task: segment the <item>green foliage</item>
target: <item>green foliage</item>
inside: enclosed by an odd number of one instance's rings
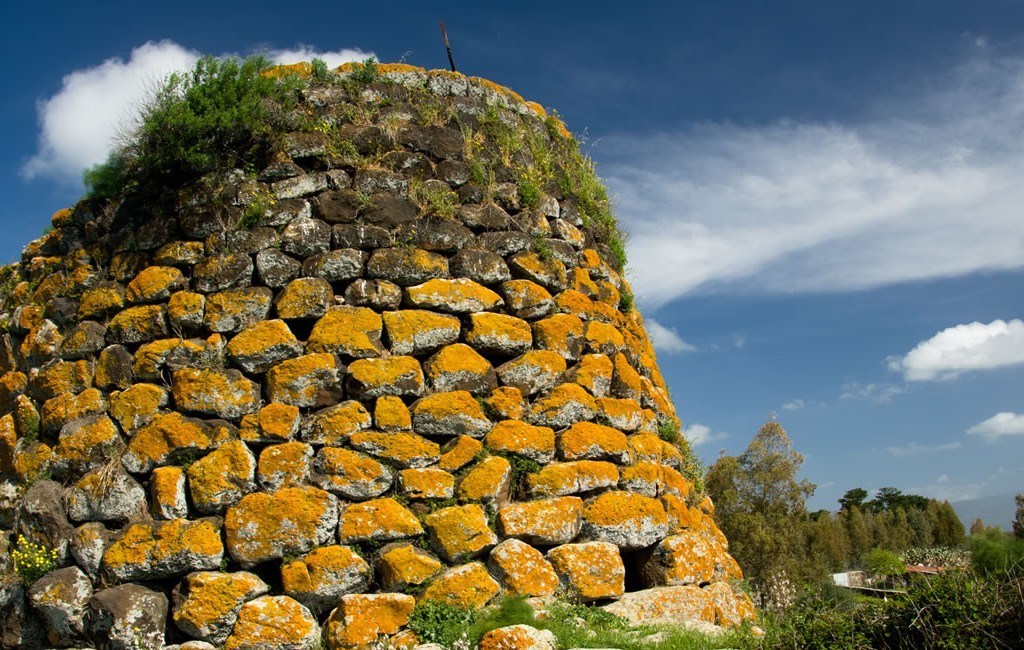
[[[970,540],[971,557],[976,568],[984,574],[992,574],[1013,571],[1024,575],[1024,541],[998,529],[990,529],[981,534],[973,536]]]
[[[350,78],[354,81],[361,84],[368,84],[378,80],[379,76],[378,63],[375,58],[371,57],[356,66],[351,74]]]
[[[879,548],[875,548],[868,552],[865,556],[863,561],[866,568],[877,576],[883,576],[888,577],[902,575],[905,571],[905,565],[898,555],[891,551]]]
[[[658,427],[658,434],[661,439],[674,444],[679,444],[680,440],[680,428],[678,420],[671,418],[667,418],[660,421]]]
[[[525,596],[507,596],[501,599],[496,606],[480,612],[476,619],[469,628],[467,636],[473,647],[477,645],[482,637],[489,631],[503,627],[520,624],[530,625],[536,627],[537,623],[534,611],[527,601]]]
[[[410,614],[407,625],[417,636],[421,643],[437,643],[446,648],[452,647],[475,621],[476,615],[473,609],[458,607],[438,600],[428,600],[418,603]]]
[[[620,312],[624,314],[628,314],[633,311],[635,304],[635,298],[631,291],[627,290],[623,290],[620,294],[619,304],[618,307]]]
[[[526,498],[526,478],[529,474],[538,472],[542,467],[537,461],[512,453],[495,453],[509,460],[512,471],[512,475],[510,481],[510,489],[512,500],[522,500]]]
[[[311,62],[311,78],[314,83],[323,84],[328,84],[333,82],[337,76],[330,70],[325,61],[319,58],[314,58]]]
[[[553,256],[553,251],[549,243],[542,237],[537,236],[533,238],[532,249],[541,259],[546,261],[551,259]]]
[[[1018,493],[1015,496],[1015,515],[1012,524],[1012,529],[1014,536],[1018,539],[1024,539],[1024,494]]]
[[[57,563],[59,556],[57,549],[52,549],[42,544],[38,544],[19,534],[17,542],[18,548],[12,551],[10,555],[13,562],[14,571],[20,578],[25,585],[30,585],[43,576],[57,568]]]
[[[414,183],[409,192],[411,200],[428,216],[435,216],[449,220],[454,218],[459,205],[458,196],[446,185],[440,182],[430,182],[426,183]]]
[[[294,75],[279,78],[263,74],[270,65],[264,57],[251,57],[243,60],[202,57],[188,73],[171,73],[143,112],[138,127],[125,144],[104,163],[86,172],[85,179],[89,195],[100,198],[112,198],[120,191],[132,191],[143,187],[155,194],[218,169],[253,166],[267,153],[272,136],[274,111],[292,105],[294,91],[302,82]]]

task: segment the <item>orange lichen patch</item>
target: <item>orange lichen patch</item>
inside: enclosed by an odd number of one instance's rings
[[[453,344],[445,347],[425,362],[426,375],[432,389],[437,392],[460,390],[467,390],[476,395],[488,394],[498,383],[491,363],[469,346],[464,344]]]
[[[355,358],[378,357],[383,349],[380,338],[383,324],[380,314],[366,307],[336,306],[331,308],[315,323],[305,349],[310,352],[329,352]]]
[[[503,304],[502,296],[468,278],[445,279],[435,278],[424,283],[406,288],[405,297],[409,304],[415,307],[455,313],[467,313],[487,311]]]
[[[673,494],[684,498],[688,497],[693,488],[693,484],[675,469],[664,465],[662,472],[660,494]]]
[[[88,418],[64,428],[61,433],[55,452],[55,463],[72,468],[85,469],[105,463],[110,456],[114,456],[124,448],[124,444],[116,426],[106,414]]]
[[[586,295],[591,298],[597,297],[599,290],[598,286],[591,278],[589,271],[586,269],[575,267],[569,270],[569,287]]]
[[[543,258],[536,252],[529,250],[517,253],[509,259],[509,267],[519,275],[556,291],[563,289],[567,282],[565,264],[553,257]]]
[[[102,555],[101,566],[108,579],[114,582],[162,578],[191,571],[217,568],[224,552],[217,521],[212,519],[194,520],[177,519],[165,522],[132,524]]]
[[[646,378],[642,377],[641,381],[643,397],[648,401],[655,411],[664,416],[675,417],[675,410],[667,391],[661,388],[656,387]]]
[[[308,319],[317,318],[324,315],[333,301],[333,291],[329,282],[321,278],[300,278],[290,282],[283,288],[275,301],[275,306],[278,317],[284,319]]]
[[[525,105],[539,117],[543,120],[547,118],[548,114],[546,110],[539,103],[532,101],[526,101]]]
[[[190,496],[195,507],[201,514],[217,514],[238,501],[246,494],[255,490],[255,481],[256,459],[245,443],[240,440],[229,440],[208,455],[192,464],[187,471]]]
[[[448,472],[435,468],[419,468],[399,471],[399,479],[404,497],[411,499],[445,499],[452,498],[454,491],[454,476]]]
[[[228,355],[244,370],[251,373],[265,372],[278,362],[302,354],[303,347],[283,320],[267,320],[250,325],[230,340],[227,346]]]
[[[559,353],[549,350],[532,350],[500,366],[496,370],[498,377],[503,384],[517,388],[525,395],[530,395],[550,389],[559,381],[567,366],[565,360]]]
[[[621,472],[621,479],[619,485],[622,490],[650,497],[658,497],[661,490],[663,471],[663,465],[647,461],[641,461],[633,465],[623,468]]]
[[[93,415],[101,414],[107,410],[107,404],[102,392],[94,388],[90,388],[77,395],[71,394],[64,394],[46,401],[43,405],[41,411],[41,425],[44,433],[50,433],[58,431],[66,424],[75,420]]]
[[[740,625],[746,620],[757,621],[757,611],[747,593],[733,589],[728,582],[717,581],[703,587],[703,591],[711,597],[715,610],[715,624],[725,627],[732,627]]]
[[[667,536],[669,531],[669,522],[663,505],[659,500],[641,495],[620,491],[610,491],[588,500],[583,509],[581,537],[585,539],[605,541],[615,544],[624,549],[634,549],[646,547]]]
[[[316,482],[322,487],[347,499],[365,499],[380,496],[391,487],[393,479],[392,473],[386,466],[367,456],[351,450],[334,447],[323,447],[317,455],[315,465],[317,473]]]
[[[299,408],[293,405],[273,402],[261,408],[258,414],[258,421],[259,441],[270,442],[283,442],[293,439],[298,432],[300,420],[300,413]]]
[[[299,62],[292,64],[283,64],[271,67],[261,72],[262,76],[278,79],[292,75],[296,75],[304,79],[310,78],[312,71],[312,65],[308,62]]]
[[[491,551],[488,560],[488,566],[492,573],[501,582],[504,589],[511,594],[532,597],[545,597],[553,595],[559,585],[559,579],[553,568],[540,551],[517,539],[509,539],[502,542]]]
[[[634,400],[639,400],[642,392],[641,376],[636,371],[629,363],[625,354],[620,353],[615,355],[613,360],[614,368],[614,374],[611,387],[613,395],[620,398]]]
[[[172,392],[176,406],[182,410],[212,415],[230,420],[237,420],[247,413],[254,413],[259,409],[260,395],[259,385],[243,376],[238,370],[217,370],[184,368],[173,373]]]
[[[191,340],[183,341],[177,338],[166,338],[143,344],[138,348],[133,356],[132,369],[137,379],[155,381],[164,380],[162,372],[171,353],[180,347],[186,348],[190,351],[198,351],[199,347]]]
[[[144,305],[125,309],[116,314],[109,322],[107,332],[108,340],[124,343],[139,343],[161,338],[167,335],[168,330],[164,305]]]
[[[577,365],[568,372],[567,377],[584,388],[593,395],[599,398],[605,396],[610,389],[612,379],[614,372],[614,366],[612,362],[605,354],[590,354],[582,357]]]
[[[53,451],[48,445],[39,442],[18,444],[15,448],[13,462],[13,470],[16,477],[23,483],[30,482],[43,475],[53,461]]]
[[[557,314],[534,323],[532,327],[536,346],[541,349],[554,351],[567,360],[573,360],[578,359],[583,347],[584,323],[579,317],[571,314]]]
[[[246,572],[228,573],[204,571],[188,574],[179,588],[180,599],[176,601],[173,611],[173,619],[177,627],[190,636],[222,644],[237,619],[238,611],[245,602],[266,593],[269,587],[254,574]]]
[[[383,550],[378,557],[377,566],[383,589],[392,590],[403,589],[409,586],[422,585],[439,572],[445,566],[426,551],[410,544],[397,544]]]
[[[256,475],[259,484],[266,489],[273,490],[283,487],[296,487],[306,483],[310,475],[310,466],[314,451],[310,445],[298,442],[287,442],[282,444],[271,445],[263,449],[257,462]]]
[[[314,407],[334,403],[340,394],[338,387],[340,373],[336,356],[328,353],[318,353],[305,355],[279,363],[267,372],[265,385],[269,401],[288,404],[298,407]]]
[[[304,552],[332,540],[337,520],[337,499],[327,492],[313,487],[283,487],[272,494],[257,492],[246,495],[238,504],[228,509],[224,522],[228,550],[236,561],[244,567],[250,567],[265,561]]]
[[[409,309],[408,310],[388,311],[383,314],[383,319],[392,354],[413,355],[426,353],[457,341],[461,330],[461,323],[457,317],[446,314],[439,314],[427,310]]]
[[[387,395],[402,396],[417,396],[423,393],[425,376],[418,360],[409,356],[394,356],[385,358],[358,359],[349,366],[347,380],[350,393],[362,399],[371,399]]]
[[[540,285],[530,280],[511,280],[502,283],[501,287],[509,310],[516,316],[527,319],[531,319],[545,316],[550,312],[555,303],[550,292]]]
[[[625,591],[625,569],[619,550],[615,545],[603,542],[590,542],[577,544],[566,544],[552,549],[546,554],[546,558],[559,576],[563,585],[571,594],[584,602],[621,596]]]
[[[417,433],[428,436],[439,435],[467,435],[478,438],[482,437],[491,427],[491,422],[485,414],[483,408],[467,390],[435,393],[416,401],[411,407],[413,426]]]
[[[520,104],[524,104],[527,102],[519,94],[504,86],[480,77],[467,77],[468,80],[483,87]]]
[[[711,596],[696,585],[660,587],[627,594],[613,604],[606,606],[605,610],[627,619],[632,625],[660,625],[677,624],[682,620],[715,622],[715,607]]]
[[[601,302],[611,306],[617,306],[620,302],[621,295],[618,289],[612,283],[607,280],[597,280],[596,283],[598,286],[599,294],[598,298]]]
[[[483,460],[466,474],[460,482],[457,494],[460,501],[478,501],[490,503],[500,503],[507,499],[512,473],[512,468],[510,462],[504,458],[493,456]]]
[[[720,556],[726,554],[726,550],[713,538],[691,529],[687,529],[663,539],[651,552],[641,568],[641,576],[647,586],[682,585],[692,584],[699,585],[709,582],[714,578],[716,564]]]
[[[470,327],[466,333],[466,342],[477,350],[509,355],[525,352],[530,349],[533,343],[533,336],[529,323],[519,318],[504,314],[481,312],[470,314]]]
[[[44,308],[40,305],[29,305],[17,310],[13,316],[13,325],[15,330],[28,331],[34,329],[41,325],[44,320]],[[17,296],[12,295],[12,300],[17,300]],[[23,283],[17,286],[27,285]]]
[[[382,498],[349,505],[340,513],[338,525],[338,538],[341,543],[346,544],[367,541],[390,541],[423,534],[423,528],[415,515],[392,498]]]
[[[659,497],[665,509],[669,524],[670,534],[678,533],[687,528],[692,527],[695,521],[699,519],[701,510],[689,508],[684,499],[678,496],[670,494],[664,494]]]
[[[683,456],[676,447],[660,438],[654,433],[645,432],[628,436],[629,444],[637,461],[644,460],[667,465],[678,468]]]
[[[363,589],[368,585],[372,575],[372,570],[368,563],[353,550],[344,546],[333,545],[315,549],[307,554],[292,561],[282,564],[281,571],[282,587],[285,593],[316,611],[332,608],[339,596]]]
[[[503,537],[515,537],[527,542],[542,545],[564,544],[573,540],[580,530],[583,502],[579,497],[567,496],[513,504],[500,509],[498,513],[499,526]]]
[[[174,466],[155,468],[150,475],[149,482],[150,511],[155,518],[162,519],[175,519],[187,517],[188,512],[185,487],[186,483],[184,470],[180,467]]]
[[[554,458],[555,442],[554,430],[548,427],[536,426],[517,420],[505,420],[494,425],[484,439],[484,445],[492,451],[516,454],[540,463],[548,463]]]
[[[418,598],[422,602],[434,600],[465,608],[481,608],[501,592],[501,587],[489,574],[483,564],[478,561],[451,568],[432,583]]]
[[[619,482],[619,470],[612,462],[584,460],[574,462],[553,464],[543,468],[538,472],[527,476],[527,488],[534,498],[577,494],[614,486]]]
[[[585,294],[580,291],[573,289],[568,289],[559,293],[554,299],[554,304],[557,312],[573,315],[583,320],[591,320],[594,316],[594,301]]]
[[[109,412],[127,434],[132,434],[141,427],[150,423],[157,414],[168,402],[168,394],[162,387],[152,384],[138,383],[123,391],[111,393],[109,401]]]
[[[353,434],[349,440],[351,446],[362,451],[395,463],[402,467],[409,468],[425,467],[436,463],[440,457],[440,448],[437,444],[414,433],[402,432],[391,432],[361,431]]]
[[[70,362],[57,362],[33,372],[30,384],[31,394],[37,399],[43,401],[69,393],[80,393],[91,386],[93,377],[89,362],[85,360]],[[8,372],[2,380],[5,389],[11,394],[25,393],[26,388],[26,380],[25,375],[19,372]]]
[[[26,393],[28,384],[27,377],[24,373],[12,370],[5,373],[0,377],[0,412],[7,413],[13,409],[14,399],[17,395]],[[65,391],[61,390],[51,394],[45,393],[40,397],[52,397]],[[82,391],[91,383],[91,379],[88,383],[83,383]],[[84,364],[83,370],[88,371],[88,365]],[[44,375],[40,372],[37,376]]]
[[[438,467],[443,470],[451,472],[455,472],[471,463],[481,451],[483,447],[481,442],[467,436],[461,436],[446,445],[444,452],[441,456],[438,463]]]
[[[484,401],[486,407],[492,415],[502,419],[521,419],[525,413],[526,403],[519,389],[509,386],[503,386],[495,389]]]
[[[244,604],[239,611],[238,618],[224,646],[224,650],[250,650],[256,648],[312,648],[319,641],[320,629],[316,619],[309,610],[295,600],[287,596],[262,596]]]
[[[557,645],[557,640],[554,634],[548,630],[541,630],[525,624],[516,624],[490,630],[484,634],[478,646],[479,650],[553,650]]]
[[[626,464],[632,461],[632,455],[626,435],[619,431],[610,427],[590,422],[578,422],[558,435],[558,449],[560,457],[564,460],[609,460],[622,464]]]
[[[10,474],[14,472],[14,461],[18,440],[12,414],[7,414],[0,418],[0,474]]]
[[[62,208],[53,213],[51,217],[51,226],[56,229],[66,226],[71,225],[74,212],[72,208]]]
[[[150,471],[154,466],[166,464],[172,454],[176,452],[180,454],[192,450],[202,452],[213,448],[230,435],[230,430],[225,427],[214,426],[195,419],[187,418],[175,412],[158,416],[148,425],[139,430],[129,443],[123,462],[129,471],[139,473]]]
[[[497,543],[498,539],[487,523],[487,517],[483,507],[477,504],[471,504],[460,506],[453,506],[430,513],[423,519],[430,536],[432,544],[442,557],[450,562],[460,562],[483,553]]]
[[[597,406],[592,396],[581,386],[577,384],[561,384],[553,389],[548,395],[536,401],[530,410],[529,420],[537,424],[559,428],[567,427],[574,423],[591,420],[596,416]]]
[[[637,431],[644,421],[642,408],[636,400],[611,398],[597,398],[597,402],[599,413],[599,417],[613,427],[627,433]]]
[[[393,431],[408,430],[412,428],[412,415],[402,399],[395,396],[384,396],[377,399],[374,409],[374,421],[376,428],[385,431]]]
[[[238,331],[265,318],[269,314],[272,291],[264,287],[249,287],[247,288],[231,289],[209,295],[205,304],[204,323],[212,332],[231,332]]]
[[[167,315],[173,327],[182,328],[198,328],[204,322],[205,310],[205,295],[188,291],[178,291],[169,297],[167,309]]]
[[[19,436],[30,436],[38,432],[41,423],[39,412],[34,403],[30,398],[24,395],[17,395],[14,399],[15,403],[13,413],[12,413],[17,431]]]
[[[591,321],[586,324],[585,333],[587,349],[591,352],[613,356],[621,350],[624,344],[624,340],[622,335],[616,327],[607,323],[595,321]]]
[[[175,267],[163,266],[151,266],[141,271],[127,286],[126,297],[129,303],[146,303],[167,300],[173,292],[186,286],[187,281],[181,271]]]
[[[395,634],[406,624],[416,602],[413,597],[405,594],[383,593],[381,594],[350,594],[342,596],[337,607],[331,614],[325,626],[325,634],[328,648],[341,648],[355,646],[363,647],[376,641],[382,635]]]
[[[302,437],[305,441],[315,444],[321,444],[335,446],[346,442],[353,433],[370,428],[373,423],[372,416],[360,402],[353,400],[349,400],[324,409],[313,414],[302,427]]]
[[[122,309],[125,304],[125,289],[116,283],[87,289],[83,292],[77,314],[79,319],[99,318],[106,314]]]

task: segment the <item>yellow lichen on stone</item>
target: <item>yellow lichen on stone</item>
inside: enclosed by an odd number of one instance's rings
[[[317,482],[321,487],[349,499],[378,497],[392,486],[392,475],[389,469],[374,459],[352,450],[334,447],[323,447],[316,456]]]
[[[420,309],[405,309],[397,311],[387,311],[382,315],[392,353],[401,355],[418,354],[431,351],[457,341],[461,330],[461,324],[457,317]]]
[[[307,444],[293,441],[269,446],[263,449],[258,458],[256,471],[259,484],[269,490],[274,490],[284,487],[295,487],[305,484],[309,479],[311,462],[313,455],[312,447]]]
[[[14,454],[13,463],[13,472],[21,482],[26,483],[33,481],[44,474],[52,462],[54,455],[52,449],[44,443],[38,442],[17,444]]]
[[[509,280],[501,284],[506,303],[513,314],[527,319],[540,317],[546,315],[554,304],[551,293],[546,289],[532,280]]]
[[[424,532],[417,517],[393,498],[381,498],[349,505],[339,515],[338,532],[339,541],[344,544],[366,541],[388,541],[420,535]]]
[[[123,391],[111,393],[109,403],[109,412],[127,434],[132,434],[141,427],[150,423],[156,416],[161,408],[165,407],[168,402],[168,394],[163,388],[154,384],[138,383]]]
[[[558,435],[558,446],[559,456],[564,460],[609,460],[622,464],[628,464],[633,459],[626,435],[619,431],[610,427],[590,422],[578,422]]]
[[[434,278],[424,283],[406,288],[405,293],[407,302],[414,307],[457,313],[467,313],[487,311],[503,304],[501,296],[493,291],[467,278],[446,279]]]
[[[128,285],[126,291],[126,297],[129,303],[143,303],[154,302],[168,299],[174,291],[185,286],[187,282],[181,271],[175,267],[163,266],[151,266],[141,271]]]
[[[224,650],[252,650],[258,648],[311,648],[316,643],[320,633],[318,622],[309,610],[295,600],[287,596],[262,596],[244,604],[239,611],[238,618],[224,646]]]
[[[383,396],[377,399],[374,409],[374,423],[377,428],[383,431],[395,431],[408,430],[412,428],[412,417],[408,408],[402,399],[396,396]]]
[[[481,505],[474,504],[444,508],[428,514],[424,519],[424,523],[429,533],[433,545],[443,558],[451,562],[459,562],[476,556],[484,552],[497,543],[498,539],[488,525],[486,513]]]
[[[122,309],[125,304],[125,291],[123,287],[111,284],[87,289],[82,294],[77,316],[80,320],[101,317],[106,314]]]
[[[567,360],[574,360],[579,357],[582,347],[585,327],[583,321],[577,316],[570,314],[556,314],[532,324],[533,335],[536,346],[541,349],[554,351]]]
[[[479,441],[468,436],[463,435],[452,441],[445,449],[438,463],[438,467],[443,470],[451,472],[455,472],[471,463],[482,450],[483,444]]]
[[[631,550],[648,546],[669,535],[670,524],[662,502],[657,499],[639,494],[622,491],[608,491],[588,500],[583,508],[581,537],[585,539],[605,541],[615,544],[621,548]]]
[[[627,433],[639,429],[644,420],[642,408],[636,400],[631,399],[609,398],[603,397],[596,400],[599,411],[599,416],[613,427]]]
[[[55,460],[63,465],[81,468],[91,465],[98,465],[106,462],[105,454],[114,454],[123,449],[124,444],[116,426],[108,416],[102,415],[84,421],[62,431],[55,453]]]
[[[333,606],[333,599],[329,595],[339,596],[340,592],[349,592],[364,588],[368,585],[372,572],[369,564],[352,549],[346,546],[332,545],[314,549],[305,555],[283,563],[281,567],[282,588],[286,594],[317,610]]]
[[[579,497],[566,496],[512,504],[498,510],[499,528],[503,537],[515,537],[527,542],[542,545],[564,544],[573,540],[580,530],[583,501]]]
[[[711,597],[715,610],[715,624],[725,627],[732,627],[740,625],[746,620],[757,621],[757,611],[750,598],[745,592],[735,589],[727,582],[717,581],[703,587],[703,591]]]
[[[283,320],[276,319],[258,322],[245,328],[228,342],[227,351],[244,370],[251,372],[263,372],[269,369],[273,364],[301,353],[302,346]]]
[[[188,514],[185,490],[185,474],[183,468],[176,466],[168,466],[153,469],[150,475],[149,485],[150,505],[150,510],[154,517],[161,519],[174,519],[183,518]]]
[[[188,291],[177,291],[170,296],[167,307],[167,315],[172,325],[176,327],[182,327],[197,328],[204,322],[206,297],[202,294]]]
[[[108,325],[108,341],[112,338],[124,343],[138,343],[165,337],[168,332],[164,305],[145,305],[141,306],[130,307],[119,312],[111,319]]]
[[[586,326],[584,334],[589,352],[610,355],[614,355],[620,351],[625,343],[622,335],[616,327],[610,324],[596,321],[589,321]]]
[[[355,448],[398,464],[403,467],[411,468],[428,466],[437,462],[440,457],[440,448],[437,444],[414,433],[404,432],[392,432],[360,431],[353,434],[349,439],[350,444]]]
[[[337,499],[325,491],[308,486],[280,488],[272,494],[257,492],[248,494],[228,510],[224,522],[226,545],[233,558],[244,567],[250,567],[265,561],[280,558],[290,554],[305,552],[333,538],[337,520]]]
[[[512,474],[512,467],[507,459],[496,456],[492,456],[483,460],[471,469],[462,479],[459,484],[457,495],[460,501],[502,502],[507,498]]]
[[[224,550],[218,526],[211,518],[192,521],[182,519],[152,524],[141,523],[132,525],[103,553],[101,565],[107,576],[117,581],[143,578],[158,578],[197,569],[210,569],[218,566]],[[195,558],[196,562],[185,565],[179,560],[184,556]]]
[[[247,413],[253,413],[258,410],[260,397],[259,386],[254,382],[246,378],[237,369],[228,371],[187,368],[183,368],[173,373],[172,392],[176,406],[180,409],[220,417],[231,420],[237,420]]]
[[[288,283],[281,291],[275,301],[275,306],[278,317],[284,319],[311,319],[323,316],[333,301],[333,291],[329,282],[321,278],[299,278]]]
[[[399,480],[404,496],[410,499],[447,499],[453,497],[455,480],[453,475],[446,471],[435,468],[416,468],[399,471]]]
[[[165,464],[172,452],[183,452],[188,450],[205,451],[214,447],[228,436],[229,432],[226,428],[209,426],[191,418],[187,418],[176,412],[172,412],[158,416],[148,425],[139,430],[129,443],[125,463],[129,471],[138,472],[148,471],[157,465]]]
[[[548,427],[535,426],[518,420],[504,420],[494,425],[484,439],[484,445],[489,449],[496,452],[513,453],[543,463],[549,462],[554,457],[555,445],[555,435],[554,430]]]
[[[212,452],[191,465],[187,471],[189,488],[192,502],[198,511],[204,514],[214,514],[219,513],[255,489],[256,458],[242,440],[230,440],[221,445]]]
[[[92,383],[93,375],[89,362],[84,359],[72,362],[57,362],[33,372],[31,382],[33,394],[39,399],[45,400],[70,393],[79,393],[90,387]],[[3,380],[5,388],[13,394],[24,393],[27,387],[25,375],[17,372],[5,374]]]
[[[526,404],[524,399],[520,390],[516,388],[508,386],[503,386],[495,389],[484,401],[487,408],[501,419],[509,419],[514,420],[521,419],[525,413]]]
[[[501,583],[505,590],[511,594],[532,597],[547,597],[553,595],[559,586],[559,579],[553,568],[540,551],[517,539],[507,539],[495,547],[491,552],[488,559],[488,566]]]
[[[290,440],[297,434],[299,428],[300,414],[299,408],[293,405],[273,402],[261,408],[258,414],[258,422],[261,441],[282,442]]]
[[[93,415],[97,415],[106,411],[108,406],[102,392],[94,388],[90,388],[77,395],[73,394],[64,394],[46,401],[43,405],[41,411],[41,424],[44,432],[53,432],[58,431],[66,424],[75,420]]]
[[[350,390],[363,399],[373,398],[386,395],[405,396],[417,396],[422,393],[424,386],[424,375],[418,359],[408,356],[392,356],[394,357],[358,359],[350,364],[348,371],[348,383]]]
[[[377,563],[378,570],[382,585],[386,589],[400,589],[405,587],[422,585],[439,572],[444,565],[427,552],[410,544],[397,544],[389,548],[384,549],[380,554]]]
[[[615,355],[613,360],[614,368],[614,373],[612,385],[612,392],[618,397],[628,399],[636,400],[640,399],[642,391],[641,377],[628,361],[625,354],[620,353]]]
[[[304,440],[316,444],[336,446],[346,442],[353,433],[370,428],[373,423],[372,417],[365,407],[359,401],[349,400],[316,412],[302,427],[302,436]]]
[[[383,325],[382,317],[374,310],[364,307],[336,306],[330,308],[315,324],[306,345],[307,352],[329,352],[359,359],[378,356],[383,349],[380,338]]]
[[[284,361],[267,371],[265,386],[269,401],[289,404],[299,407],[308,407],[333,403],[340,374],[336,357],[328,353],[318,353],[305,355]]]
[[[527,476],[526,485],[532,497],[562,496],[580,493],[602,488],[613,487],[619,483],[619,469],[612,463],[604,461],[583,460],[572,462],[551,464],[534,473]]]
[[[182,583],[185,588],[182,597],[173,610],[173,620],[177,626],[191,636],[205,638],[220,642],[227,638],[227,632],[236,620],[238,611],[245,602],[268,591],[268,586],[254,574],[246,572],[228,573],[208,571],[190,573]],[[215,633],[220,629],[225,630],[220,634]]]
[[[546,554],[546,558],[560,577],[563,584],[570,593],[584,602],[621,596],[625,591],[625,569],[619,550],[615,545],[603,542],[589,542],[577,544],[566,544],[552,549]]]
[[[497,383],[491,363],[467,344],[452,344],[443,348],[425,362],[426,377],[433,390],[440,392],[462,389],[468,390],[475,395],[487,394]]]
[[[434,581],[419,597],[419,602],[438,601],[465,608],[480,608],[484,606],[500,593],[501,587],[489,574],[481,562],[473,562],[451,568]]]
[[[342,648],[355,646],[364,647],[378,640],[381,635],[389,635],[398,632],[407,622],[416,602],[413,597],[405,594],[383,593],[385,594],[350,594],[342,596],[337,608],[332,612],[325,626],[325,634],[328,648]]]
[[[499,378],[503,384],[517,388],[525,395],[530,395],[547,390],[557,383],[566,369],[566,361],[559,353],[549,350],[531,350],[503,364],[496,369]]]
[[[536,401],[530,410],[529,419],[534,422],[559,428],[567,427],[574,423],[593,419],[596,415],[597,407],[593,397],[579,384],[559,384],[546,396]]]
[[[559,293],[554,299],[554,304],[557,311],[566,314],[575,316],[585,321],[593,319],[595,314],[594,301],[584,293],[574,289],[568,289]]]

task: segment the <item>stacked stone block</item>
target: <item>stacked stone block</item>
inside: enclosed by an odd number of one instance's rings
[[[726,582],[741,575],[713,521],[712,505],[692,483],[676,417],[651,344],[607,240],[580,210],[580,198],[553,181],[543,185],[541,199],[524,200],[520,172],[537,164],[536,151],[482,138],[488,118],[549,149],[571,145],[559,123],[536,106],[489,82],[401,66],[382,66],[380,79],[366,86],[308,84],[272,158],[259,170],[226,170],[183,188],[168,202],[152,205],[83,203],[53,215],[53,230],[27,247],[19,264],[6,269],[0,359],[0,523],[4,546],[20,534],[58,550],[60,567],[28,587],[9,574],[0,585],[0,647],[152,647],[198,641],[228,648],[313,647],[322,633],[328,647],[350,647],[388,638],[396,645],[415,643],[403,626],[416,602],[433,599],[480,608],[504,593],[604,603],[634,620],[663,616],[668,603],[704,621],[731,626],[753,615],[749,602]]]

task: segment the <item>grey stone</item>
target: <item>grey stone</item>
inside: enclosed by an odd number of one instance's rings
[[[379,193],[371,196],[365,209],[361,210],[360,215],[366,222],[388,228],[392,228],[415,221],[418,216],[418,209],[416,205],[406,199],[388,194]]]
[[[293,220],[287,225],[281,234],[282,250],[300,257],[307,257],[325,252],[330,249],[331,233],[331,227],[325,222],[317,219],[300,217]]]
[[[307,276],[319,277],[331,282],[356,278],[362,275],[365,262],[368,254],[354,248],[346,248],[326,252],[306,260],[303,265],[303,274]]]
[[[242,287],[250,284],[253,272],[253,260],[248,254],[233,254],[229,253],[206,258],[195,266],[193,276],[193,285],[197,291],[207,293],[214,292],[236,287]]]
[[[286,225],[295,219],[304,217],[308,218],[312,216],[310,201],[303,199],[286,199],[278,201],[267,207],[264,215],[262,221],[265,225],[273,227],[278,227]]]
[[[407,242],[425,250],[444,253],[453,253],[470,245],[474,238],[472,231],[465,227],[454,222],[436,219],[426,220],[422,219],[412,224],[407,224],[399,228],[394,239],[399,242]]]
[[[398,248],[383,248],[375,251],[371,256],[367,264],[367,272],[370,277],[388,280],[402,286],[408,286],[422,283],[434,278],[443,278],[448,276],[448,263],[447,259],[439,255],[414,249]]]
[[[106,327],[94,321],[82,321],[68,332],[60,347],[60,354],[63,359],[70,360],[75,360],[89,357],[102,350],[105,346]]]
[[[457,212],[459,220],[468,227],[475,230],[507,230],[513,226],[514,222],[505,210],[494,204],[485,205],[462,205]]]
[[[391,246],[395,239],[386,228],[364,224],[335,224],[333,228],[333,244],[335,248],[349,248],[369,250]]]
[[[467,248],[456,253],[449,261],[450,274],[454,277],[466,277],[484,285],[500,283],[511,279],[511,274],[503,258],[496,253],[487,250],[473,249]]]
[[[87,576],[77,567],[72,566],[54,571],[37,580],[31,587],[28,594],[30,600],[45,622],[49,639],[54,645],[69,646],[86,641],[84,618],[88,602],[93,594],[92,584]]]
[[[112,464],[107,467],[91,472],[69,489],[66,499],[69,519],[79,522],[96,521],[123,523],[146,513],[146,495],[144,489],[118,464]]]
[[[503,257],[506,257],[524,250],[531,248],[533,244],[533,238],[524,232],[514,231],[506,232],[488,232],[478,235],[477,242],[480,247],[494,252]]]
[[[357,173],[353,182],[353,187],[357,192],[367,195],[382,193],[404,198],[408,195],[408,180],[401,174],[385,170],[369,169]]]
[[[164,635],[168,610],[168,599],[163,593],[133,584],[126,584],[96,592],[89,601],[86,622],[89,635],[97,646],[109,650],[135,650],[142,648],[161,650],[164,646]]]
[[[282,287],[292,280],[298,277],[302,266],[300,262],[278,250],[268,249],[259,252],[256,256],[256,270],[261,282],[267,286],[274,288]]]
[[[314,173],[294,177],[275,182],[271,186],[274,195],[279,199],[288,199],[305,197],[328,189],[328,179],[325,173]]]
[[[75,562],[94,580],[98,580],[102,556],[113,538],[113,534],[100,522],[88,522],[74,530],[70,546],[70,553]]]

